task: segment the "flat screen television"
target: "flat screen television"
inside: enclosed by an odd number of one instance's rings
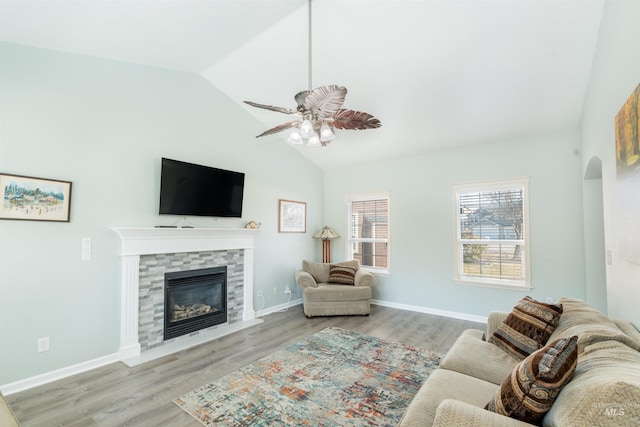
[[[164,158],[162,157],[159,214],[228,217],[240,218],[242,214],[244,179],[244,173],[231,171]]]

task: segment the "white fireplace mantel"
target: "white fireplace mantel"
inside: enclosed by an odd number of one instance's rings
[[[121,318],[119,360],[126,360],[139,357],[141,352],[138,333],[139,299],[139,272],[141,255],[242,249],[244,253],[244,281],[243,322],[251,323],[255,318],[255,312],[253,308],[253,261],[256,229],[232,228],[225,229],[215,228],[180,228],[148,227],[117,227],[113,229],[121,239]]]
[[[258,229],[230,228],[225,229],[219,228],[203,228],[145,227],[141,228],[129,227],[112,228],[122,239],[121,256],[167,253],[192,252],[216,250],[245,249],[253,249],[255,235]]]

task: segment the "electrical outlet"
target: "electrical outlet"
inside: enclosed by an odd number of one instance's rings
[[[553,297],[546,297],[546,303],[551,304],[555,303],[554,302]]]
[[[292,291],[289,286],[289,284],[285,284],[285,288],[284,293],[287,294],[291,294],[292,292]]]
[[[49,351],[50,347],[50,344],[49,337],[44,337],[42,338],[38,338],[37,343],[37,352],[44,352]]]
[[[273,294],[276,295],[277,295],[278,291],[278,287],[277,286],[273,288]]]
[[[263,295],[262,291],[258,291],[257,295],[260,297],[263,297]]]

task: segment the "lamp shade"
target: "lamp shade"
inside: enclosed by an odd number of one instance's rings
[[[313,125],[310,120],[306,119],[305,119],[300,126],[300,134],[303,138],[307,139],[312,137],[315,133],[313,126]]]
[[[312,136],[308,139],[307,146],[310,147],[318,147],[322,146],[320,139],[317,133],[314,132]]]
[[[288,142],[296,145],[303,144],[303,139],[298,128],[294,128],[291,133],[288,139]]]
[[[320,141],[325,142],[333,140],[335,137],[335,135],[331,129],[327,124],[323,124],[320,129]]]
[[[329,227],[325,225],[322,229],[313,235],[313,238],[323,239],[325,240],[338,238],[341,236]]]

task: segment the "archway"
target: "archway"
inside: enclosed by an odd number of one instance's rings
[[[606,255],[604,235],[604,223],[602,177],[602,160],[595,155],[589,161],[585,170],[583,185],[584,238],[585,254],[585,274],[586,300],[603,313],[607,313],[606,266]]]

